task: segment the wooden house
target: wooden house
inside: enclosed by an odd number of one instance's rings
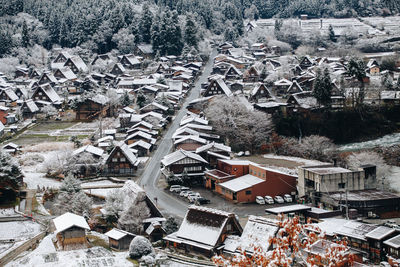
[[[251,66],[250,69],[245,72],[243,76],[243,81],[246,82],[257,82],[259,81],[261,77],[261,73],[260,72],[255,66]]]
[[[188,253],[192,252],[197,252],[209,257],[222,251],[223,246],[221,246],[224,242],[228,235],[235,235],[240,236],[243,230],[238,221],[235,214],[214,209],[196,206],[190,206],[178,231],[164,237],[164,240],[169,247],[182,250]]]
[[[156,139],[150,134],[140,130],[138,130],[134,132],[129,134],[125,139],[124,142],[129,145],[141,140],[145,142],[149,143],[152,145],[154,145],[156,141]]]
[[[313,93],[308,91],[306,92],[302,92],[293,94],[289,96],[288,101],[287,99],[288,108],[294,112],[301,111],[303,111],[302,112],[311,110],[316,109],[320,106],[319,105],[316,98],[311,94]]]
[[[128,145],[121,143],[123,144],[117,144],[106,159],[105,164],[104,171],[105,175],[109,175],[132,176],[135,172],[140,162],[138,160],[134,153],[129,149]]]
[[[225,74],[232,65],[226,62],[219,62],[214,65],[213,68],[212,74],[214,74],[225,75]]]
[[[226,80],[236,80],[241,79],[243,75],[242,72],[235,67],[234,66],[230,66],[227,70],[224,75]]]
[[[54,105],[60,105],[62,104],[62,100],[50,84],[43,84],[43,85],[36,87],[34,92],[32,96],[32,98],[35,102],[40,101],[45,101]]]
[[[111,112],[110,110],[109,101],[108,97],[107,97],[103,95],[96,95],[95,97],[89,98],[84,101],[77,104],[76,113],[76,120],[92,120],[96,119],[100,117],[105,117],[110,116]]]
[[[265,102],[274,98],[272,94],[269,89],[268,89],[264,83],[257,83],[251,92],[250,99],[251,100],[255,102]]]
[[[200,156],[195,153],[183,150],[178,150],[174,152],[167,155],[162,159],[161,163],[163,170],[164,175],[182,176],[182,173],[186,172],[189,177],[203,177],[205,168],[207,161]]]
[[[378,226],[378,227],[366,234],[365,237],[368,240],[369,244],[369,258],[375,262],[379,262],[385,260],[388,253],[387,249],[386,251],[384,241],[389,240],[399,234],[399,230],[386,226]]]
[[[14,93],[15,91],[15,93],[21,101],[22,100],[26,99],[28,98],[28,94],[27,90],[23,87],[18,86],[17,88],[16,86]]]
[[[154,54],[154,52],[153,48],[151,44],[138,44],[136,47],[136,54],[144,58],[149,59],[153,58]]]
[[[72,160],[74,165],[77,167],[76,174],[82,177],[96,176],[100,169],[102,161],[104,152],[101,148],[95,147],[91,145],[85,145],[73,151],[71,156],[69,160]]]
[[[141,140],[140,140],[138,141],[137,141],[128,145],[130,149],[137,151],[137,156],[140,157],[144,157],[149,156],[152,146],[153,145],[145,141]]]
[[[367,68],[366,72],[370,74],[372,76],[376,76],[380,74],[380,66],[376,59],[370,59],[367,64]]]
[[[212,80],[203,94],[204,97],[206,97],[218,95],[224,95],[229,97],[233,95],[231,91],[226,84],[222,79]]]
[[[24,67],[16,67],[15,74],[15,78],[28,78],[29,76],[29,69]]]
[[[110,248],[122,251],[124,250],[128,250],[131,242],[136,235],[133,234],[123,230],[115,228],[105,233],[105,234],[109,239],[109,244]]]
[[[67,51],[61,51],[53,61],[53,63],[62,63],[64,64],[68,59],[69,58],[71,57],[71,53],[70,55]]]
[[[282,95],[286,94],[286,93],[291,85],[292,85],[292,82],[286,79],[282,79],[275,82],[274,83],[274,88],[277,95]]]
[[[288,94],[294,94],[298,93],[303,92],[303,90],[299,83],[295,80],[294,80],[287,90],[286,93],[286,94],[290,95]]]
[[[148,104],[143,107],[139,109],[140,113],[145,113],[150,112],[152,111],[157,112],[161,114],[166,114],[168,111],[168,107],[167,107],[156,102],[151,102],[153,103]]]
[[[39,113],[39,108],[36,104],[32,99],[27,99],[29,100],[24,101],[21,107],[22,115],[23,119],[31,119],[35,116],[38,111]]]
[[[398,259],[400,258],[400,234],[399,234],[383,242],[384,247],[384,251],[387,255],[395,258]]]
[[[41,76],[38,81],[38,84],[41,85],[46,84],[50,84],[52,86],[56,85],[58,82],[58,81],[52,73],[48,72],[43,72]]]
[[[62,68],[56,69],[54,73],[54,77],[55,77],[59,80],[76,80],[77,78],[76,74],[68,67],[64,67]]]
[[[5,88],[0,91],[0,100],[1,102],[5,102],[8,105],[14,106],[16,105],[16,101],[19,99],[17,95],[15,93],[11,88]]]
[[[88,73],[88,68],[86,64],[82,59],[82,58],[78,56],[74,56],[69,58],[68,58],[64,65],[64,67],[69,67],[73,73],[77,75],[78,74],[82,72],[86,73],[87,71]]]
[[[146,229],[145,232],[145,236],[152,242],[156,242],[163,239],[163,237],[167,234],[160,221],[156,220],[153,220]],[[162,219],[165,221],[165,219],[163,218],[159,218]],[[157,218],[151,218],[154,219],[159,219]]]
[[[14,143],[11,142],[7,144],[2,147],[3,151],[4,151],[11,154],[15,155],[16,154],[20,151],[20,146]]]
[[[118,76],[124,74],[126,71],[125,67],[120,63],[115,63],[111,71],[111,74]]]
[[[184,136],[180,136],[179,139],[175,140],[174,143],[175,149],[182,149],[182,150],[194,152],[198,148],[206,144],[207,144],[207,140],[197,135],[188,135]]]
[[[121,63],[125,68],[132,69],[140,69],[141,67],[141,62],[138,57],[135,56],[131,54],[127,54],[129,55],[124,55],[119,57],[119,63]]]
[[[220,143],[211,142],[211,143],[202,146],[197,148],[195,152],[201,156],[208,162],[210,167],[212,168],[216,168],[218,160],[219,159],[224,159],[228,160],[230,159],[231,147],[225,145]]]
[[[84,217],[68,212],[52,220],[55,227],[56,244],[59,249],[64,250],[87,248],[88,244],[86,236],[86,230],[90,230],[90,228],[86,221]]]
[[[305,70],[312,66],[314,63],[312,59],[308,56],[306,56],[300,61],[299,66],[304,70]]]

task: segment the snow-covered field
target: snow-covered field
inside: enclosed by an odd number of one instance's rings
[[[111,266],[133,266],[126,258],[128,256],[127,252],[113,252],[101,247],[95,247],[88,249],[84,249],[68,251],[56,251],[56,250],[52,242],[53,235],[47,235],[42,241],[36,249],[23,257],[15,260],[5,266],[55,266],[59,267],[82,266],[96,267]]]
[[[29,239],[32,238],[41,232],[41,226],[37,223],[30,221],[14,221],[12,222],[0,222],[0,257],[4,256],[7,253]],[[10,239],[14,239],[14,242],[4,242]]]
[[[380,138],[364,142],[351,143],[337,147],[341,151],[354,151],[363,149],[367,149],[374,148],[380,146],[384,146],[382,147],[389,146],[399,144],[400,144],[400,133],[396,133],[392,134],[386,135]]]
[[[100,181],[96,181],[84,183],[81,184],[82,188],[94,187],[109,186],[122,186],[123,184],[114,183],[114,182],[107,180],[102,180]]]
[[[25,173],[24,182],[27,183],[27,188],[30,189],[37,189],[37,186],[44,187],[48,188],[47,187],[51,188],[58,189],[61,183],[61,182],[58,181],[54,179],[48,178],[45,177],[45,173],[29,172],[23,172]]]

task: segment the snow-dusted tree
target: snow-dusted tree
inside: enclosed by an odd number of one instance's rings
[[[332,156],[336,151],[336,146],[329,138],[322,136],[315,135],[311,135],[303,138],[298,146],[298,150],[302,153],[302,156],[309,159],[322,160],[322,161],[327,160],[331,160]]]
[[[198,44],[197,27],[195,23],[194,17],[190,14],[189,13],[186,17],[185,31],[184,38],[186,45],[188,45],[190,47],[194,47],[196,48]]]
[[[129,92],[125,91],[121,99],[121,105],[125,107],[126,106],[130,106],[128,105],[132,104],[133,101],[131,95],[127,93]]]
[[[50,118],[57,115],[58,114],[58,110],[52,105],[45,105],[45,106],[41,108],[41,112],[45,114],[46,114],[47,119],[48,118]]]
[[[361,165],[372,164],[372,165],[376,165],[377,169],[377,178],[380,179],[384,177],[387,178],[391,173],[391,167],[388,165],[386,163],[382,156],[377,153],[373,151],[362,151],[364,152],[359,152],[350,154],[346,159],[347,164],[349,168],[353,170],[357,170]]]
[[[273,250],[265,251],[259,247],[253,247],[254,252],[250,256],[244,251],[230,258],[226,258],[223,256],[217,256],[213,257],[214,263],[218,266],[265,266],[278,267],[300,266],[316,266],[315,264],[322,259],[330,263],[330,266],[343,266],[342,264],[347,263],[351,264],[354,260],[354,256],[350,253],[346,241],[333,242],[331,247],[327,251],[323,251],[316,257],[312,256],[306,257],[303,252],[304,249],[308,250],[313,243],[324,238],[323,234],[317,234],[320,230],[311,224],[301,224],[298,217],[283,219],[279,215],[280,219],[278,225],[279,229],[276,237],[271,238],[269,242],[273,245]],[[305,229],[315,229],[311,231]]]
[[[320,69],[317,69],[316,77],[313,88],[313,94],[320,106],[321,105],[329,106],[331,102],[331,97],[332,85],[328,68],[325,68],[323,74]]]
[[[72,212],[77,214],[84,215],[89,214],[91,208],[93,203],[92,201],[82,190],[80,181],[71,175],[67,175],[61,184],[57,198],[53,206],[53,209],[56,214],[62,214],[66,212]]]
[[[212,100],[205,112],[206,115],[215,129],[216,133],[225,138],[228,144],[235,146],[234,149],[255,151],[260,148],[260,146],[266,143],[271,133],[272,123],[268,116],[261,112],[257,111],[248,110],[246,106],[237,98],[233,97],[230,98],[224,97],[217,97]]]
[[[142,236],[136,236],[131,242],[129,248],[129,254],[130,258],[134,259],[138,259],[144,256],[150,255],[154,255],[155,254],[154,249],[151,244],[149,240]]]
[[[381,75],[381,84],[384,89],[385,90],[389,90],[389,91],[393,90],[393,79],[389,74],[387,71],[382,77]]]
[[[16,197],[16,192],[22,184],[23,175],[20,169],[20,165],[15,159],[10,156],[10,154],[1,149],[0,152],[0,202],[3,201],[12,200]]]
[[[47,175],[52,176],[57,176],[64,173],[68,171],[67,167],[68,165],[68,161],[71,156],[72,151],[70,150],[66,150],[64,151],[60,151],[53,157],[47,158],[43,165],[43,171],[47,173]]]
[[[108,193],[108,194],[106,198],[105,208],[107,215],[107,219],[112,222],[116,222],[124,209],[124,197],[118,189],[115,189]]]
[[[176,232],[178,229],[178,224],[175,218],[173,217],[168,217],[164,224],[164,228],[167,234],[170,234]]]
[[[5,58],[0,58],[0,71],[8,76],[13,76],[15,72],[16,68],[16,67],[20,65],[19,59],[16,57],[3,57]]]
[[[149,6],[146,2],[143,6],[143,9],[141,13],[141,17],[139,23],[139,27],[141,34],[141,41],[145,42],[146,43],[150,43],[151,39],[151,30],[153,22],[153,15],[149,8]]]
[[[117,46],[118,49],[120,53],[124,54],[131,53],[134,51],[135,47],[135,42],[134,44],[135,37],[128,28],[122,28],[117,33],[113,35],[112,40]]]

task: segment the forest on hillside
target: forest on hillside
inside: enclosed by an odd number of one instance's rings
[[[117,48],[121,52],[129,52],[136,43],[151,43],[159,55],[170,54],[180,54],[182,50],[188,52],[194,49],[199,49],[199,44],[205,37],[214,36],[221,36],[230,40],[240,37],[244,32],[243,21],[249,19],[269,18],[273,17],[280,18],[297,17],[301,14],[307,14],[311,17],[340,17],[370,16],[377,15],[382,16],[400,13],[400,2],[396,0],[236,0],[155,0],[151,1],[137,0],[17,0],[10,0],[3,3],[0,7],[0,56],[8,54],[16,47],[25,47],[37,44],[47,49],[51,49],[55,45],[63,47],[74,47],[79,46],[94,53],[105,53]]]

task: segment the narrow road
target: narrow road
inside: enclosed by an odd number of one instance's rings
[[[189,102],[199,97],[201,89],[201,84],[206,82],[208,77],[211,73],[213,65],[213,58],[217,55],[217,51],[213,50],[208,61],[204,67],[202,74],[195,83],[189,94],[182,105],[182,107],[177,113],[175,118],[164,135],[157,149],[148,163],[145,170],[140,178],[139,183],[145,190],[147,194],[153,201],[156,196],[157,200],[157,205],[165,214],[177,216],[183,218],[186,213],[188,205],[186,202],[180,200],[175,197],[168,194],[162,189],[158,188],[157,184],[160,176],[160,163],[163,157],[171,152],[173,147],[172,138],[173,133],[180,127],[179,125],[182,118],[183,118],[187,111],[186,107]]]

